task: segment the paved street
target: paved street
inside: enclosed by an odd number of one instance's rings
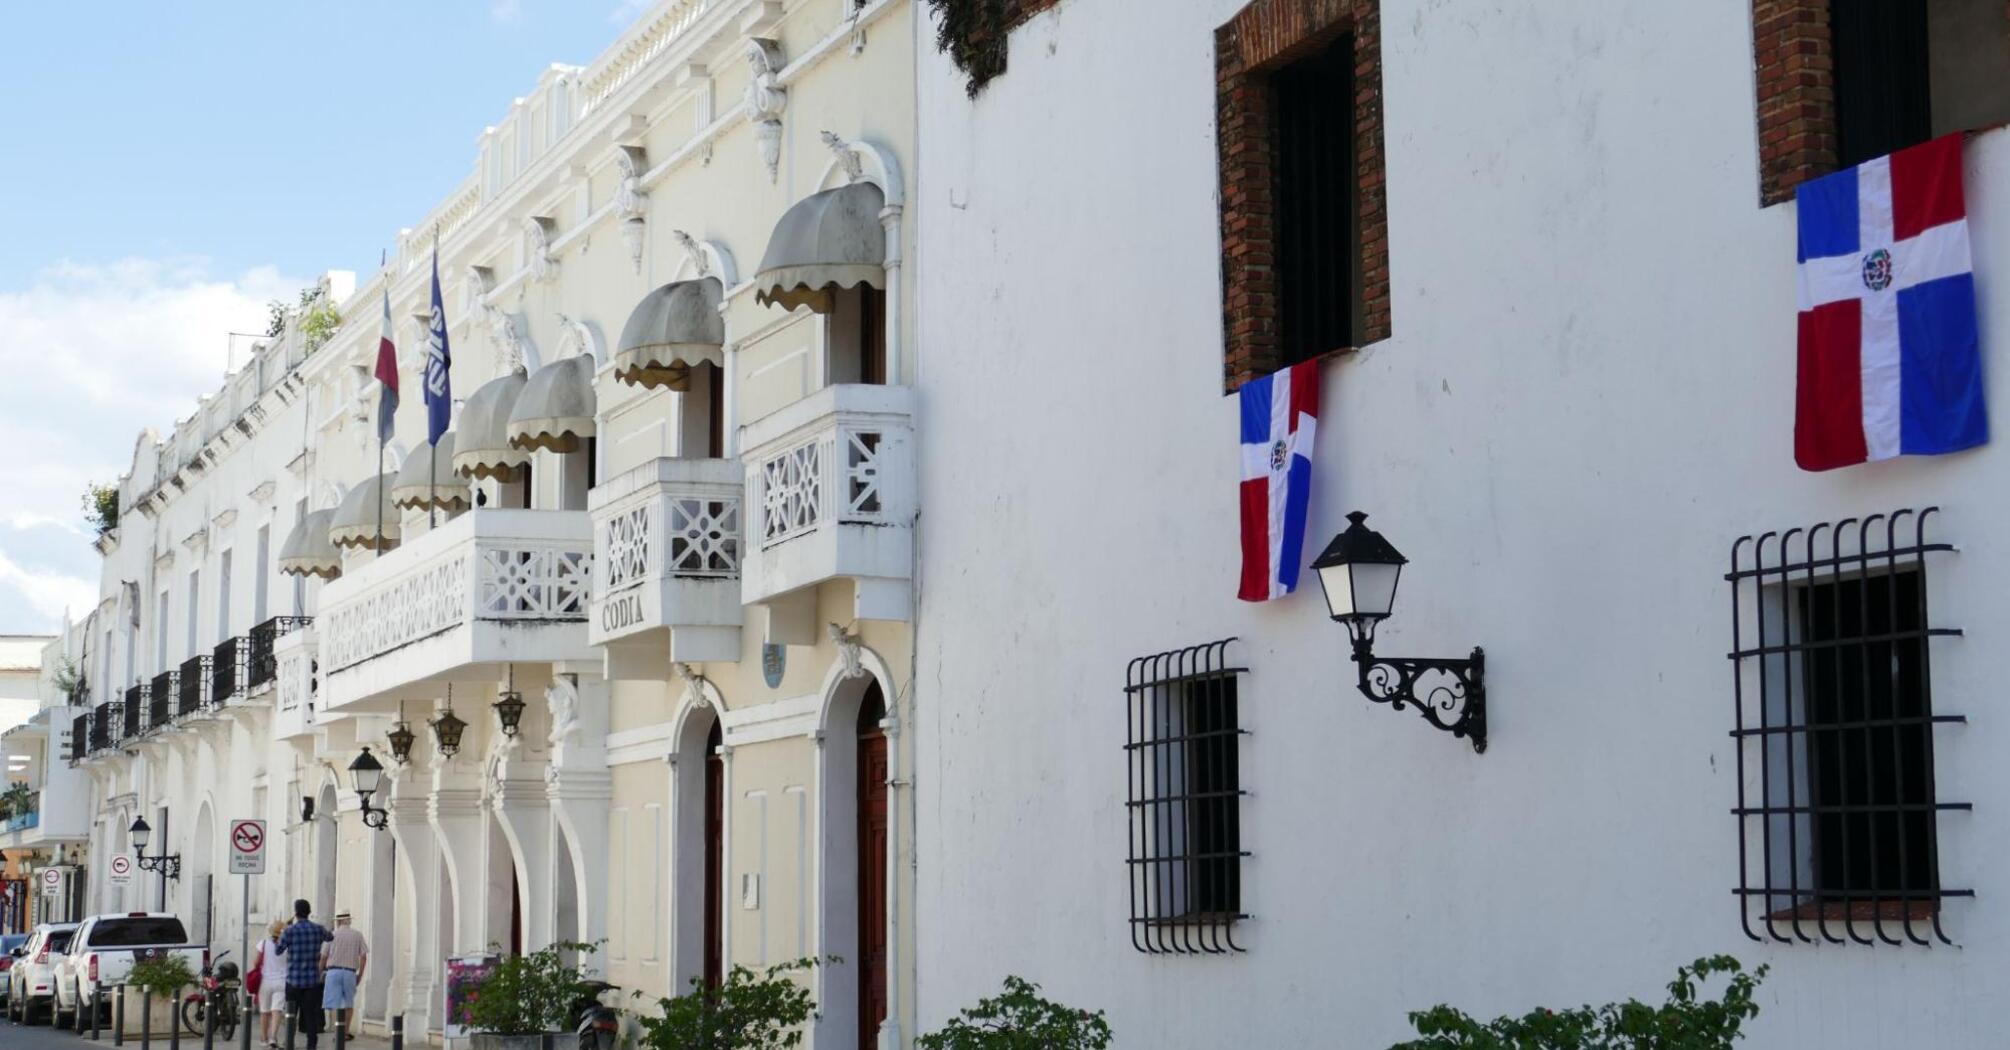
[[[45,1026],[27,1027],[0,1020],[0,1050],[87,1050],[96,1046],[111,1047],[110,1034],[101,1034],[100,1043],[94,1044],[88,1036],[79,1037],[65,1030],[53,1030]],[[357,1050],[388,1050],[388,1042],[376,1039],[349,1040],[348,1046]],[[181,1045],[184,1050],[200,1050],[201,1040],[184,1034]],[[164,1048],[171,1044],[164,1033],[155,1037],[154,1046]],[[321,1050],[333,1050],[333,1038],[331,1033],[321,1041]],[[138,1038],[128,1038],[125,1047],[138,1047]],[[234,1049],[238,1044],[234,1042],[229,1045]],[[304,1041],[297,1045],[304,1048]]]

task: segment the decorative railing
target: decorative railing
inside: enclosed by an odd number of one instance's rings
[[[592,559],[590,526],[583,511],[477,510],[452,521],[329,586],[323,593],[320,641],[323,673],[336,672],[472,621],[585,621]]]
[[[119,737],[121,741],[132,739],[140,735],[143,724],[143,715],[146,710],[149,698],[149,687],[145,684],[136,684],[128,689],[125,697]]]
[[[209,655],[199,655],[185,660],[178,670],[176,715],[187,716],[197,713],[206,703],[206,689],[210,659]]]
[[[210,657],[209,692],[208,701],[211,706],[220,706],[232,699],[238,692],[238,684],[241,679],[240,666],[244,650],[239,637],[232,637],[215,646]]]
[[[318,666],[312,637],[305,637],[305,644],[287,647],[277,655],[277,704],[280,711],[290,712],[304,707],[310,714],[309,725],[318,683]]]
[[[39,827],[39,792],[32,796],[31,808],[21,813],[10,813],[0,824],[0,833],[7,833]]]
[[[613,51],[584,74],[582,115],[592,113],[666,50],[711,6],[710,0],[684,0],[668,6],[646,25],[633,30],[626,40],[617,42]]]
[[[621,495],[619,503],[596,511],[596,595],[614,594],[643,581],[664,576],[705,579],[736,579],[740,568],[742,536],[742,492],[737,465],[726,460],[666,459],[655,461],[638,470],[646,479],[623,478],[615,484],[635,484],[634,491]]]
[[[174,702],[179,681],[179,671],[171,670],[156,674],[150,682],[145,730],[150,731],[164,728],[174,716]]]
[[[89,750],[94,752],[109,748],[112,744],[113,734],[112,728],[115,705],[123,710],[123,701],[116,703],[108,702],[97,705],[91,718],[89,729]]]
[[[774,546],[833,521],[842,524],[888,524],[883,487],[887,466],[884,455],[891,427],[905,428],[907,420],[851,418],[841,408],[814,422],[808,433],[754,460],[762,510],[760,535],[763,546]]]
[[[402,272],[409,273],[428,263],[433,245],[454,233],[475,215],[481,202],[481,182],[478,174],[470,176],[430,213],[411,229],[400,245]]]
[[[274,656],[274,645],[279,637],[313,623],[312,617],[278,616],[269,619],[255,626],[247,635],[245,649],[245,691],[252,691],[273,682],[277,672],[277,666]]]

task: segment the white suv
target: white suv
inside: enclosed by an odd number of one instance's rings
[[[55,975],[69,948],[77,924],[44,924],[37,926],[6,975],[8,983],[7,1016],[24,1024],[34,1024],[39,1012],[46,1011],[49,1018],[53,1020],[55,989]]]

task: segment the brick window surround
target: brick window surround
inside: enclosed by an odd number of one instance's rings
[[[1230,393],[1249,380],[1272,372],[1283,365],[1278,336],[1278,292],[1273,249],[1274,217],[1270,73],[1351,33],[1355,60],[1354,145],[1358,207],[1360,301],[1354,319],[1357,347],[1388,338],[1390,329],[1384,168],[1379,0],[1255,0],[1215,31],[1219,160],[1225,387]]]
[[[1761,206],[1768,206],[1791,199],[1800,183],[1836,170],[1838,144],[1833,57],[1830,23],[1830,0],[1753,0],[1752,11]],[[2004,3],[2006,21],[2010,19],[2010,0]]]

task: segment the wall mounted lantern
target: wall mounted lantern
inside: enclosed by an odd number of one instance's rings
[[[165,844],[161,847],[163,852],[151,857],[145,856],[145,849],[151,838],[151,829],[143,817],[137,817],[128,830],[137,855],[137,863],[142,870],[159,873],[167,880],[178,880],[181,860],[179,854],[165,854]]]
[[[358,756],[348,767],[352,780],[352,785],[359,797],[363,822],[366,827],[376,830],[386,828],[388,821],[388,808],[374,808],[371,803],[372,796],[381,788],[384,767],[365,745]]]
[[[1475,647],[1466,659],[1377,657],[1372,651],[1376,626],[1391,614],[1400,573],[1407,560],[1383,536],[1365,526],[1366,513],[1355,511],[1348,515],[1349,524],[1312,564],[1320,579],[1331,617],[1345,625],[1352,641],[1353,659],[1358,666],[1360,691],[1372,701],[1386,703],[1399,710],[1414,704],[1431,724],[1460,738],[1470,738],[1476,752],[1485,753],[1487,742],[1483,650]],[[1423,696],[1417,694],[1418,681],[1430,676]]]
[[[497,702],[492,705],[497,715],[500,728],[505,737],[513,739],[518,736],[521,722],[526,706],[521,694],[513,689],[513,664],[508,673],[508,683]]]

